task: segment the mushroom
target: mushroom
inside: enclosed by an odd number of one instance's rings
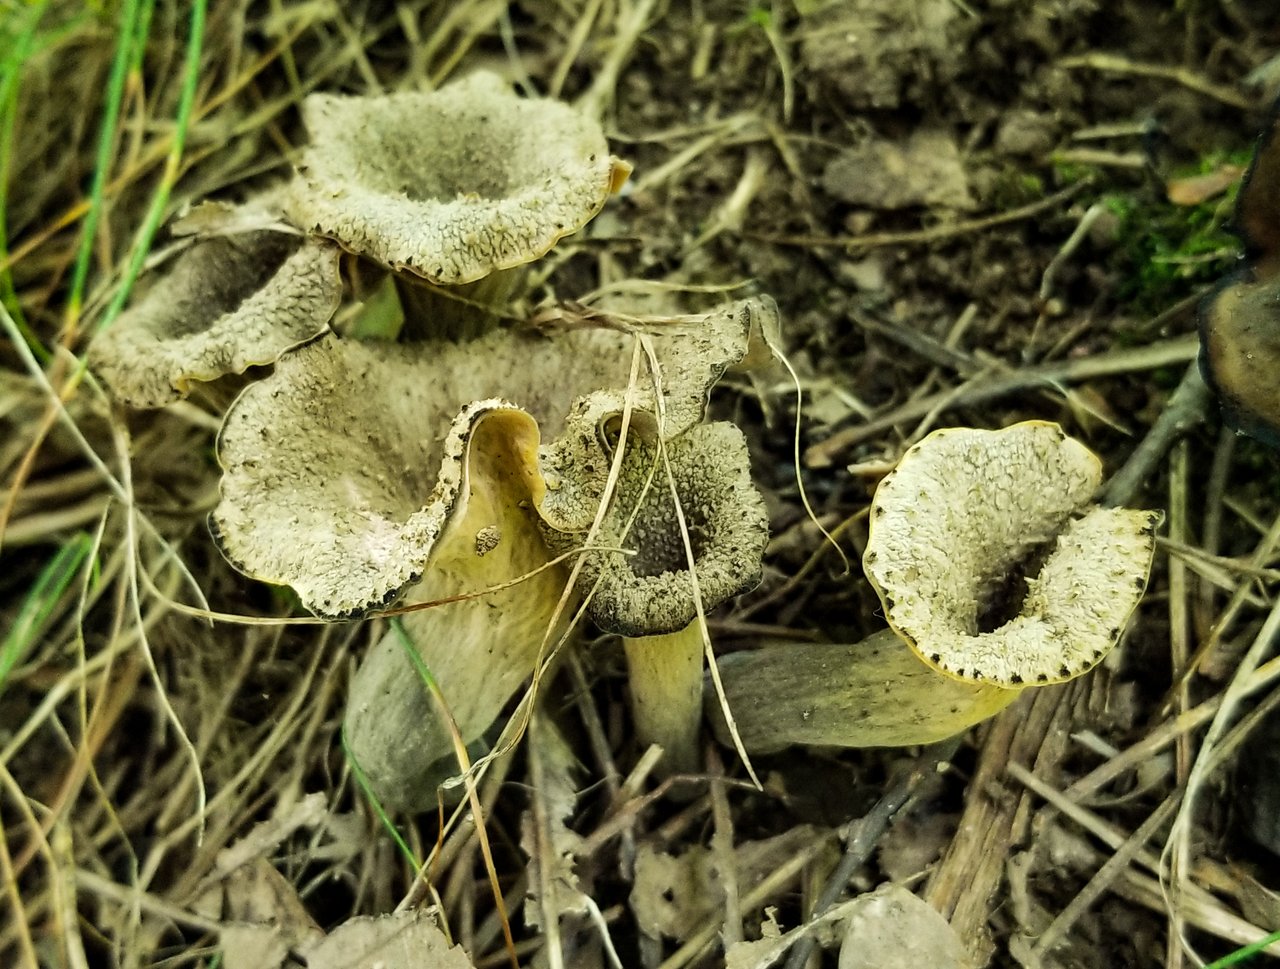
[[[209,521],[225,557],[248,575],[293,587],[304,607],[325,618],[355,618],[392,601],[423,574],[461,493],[462,445],[470,431],[457,426],[485,412],[470,405],[500,399],[528,412],[548,442],[539,451],[535,473],[545,480],[534,503],[537,515],[556,531],[584,532],[596,516],[610,465],[601,430],[625,408],[632,335],[613,329],[579,326],[544,335],[521,331],[493,331],[473,341],[396,344],[347,340],[330,334],[280,359],[272,373],[247,387],[228,410],[217,444],[222,467],[221,498]],[[733,302],[715,312],[635,330],[651,341],[660,376],[642,379],[631,395],[637,422],[671,439],[703,419],[709,390],[729,366],[747,358],[755,338],[777,315],[772,299],[758,298]],[[453,453],[439,446],[456,439]]]
[[[1280,448],[1280,394],[1275,376],[1280,365],[1280,118],[1274,113],[1268,128],[1263,134],[1237,200],[1236,224],[1245,241],[1247,261],[1242,269],[1228,277],[1201,305],[1199,326],[1201,342],[1200,367],[1206,382],[1219,397],[1225,421],[1232,427],[1275,448]]]
[[[493,321],[493,316],[471,311],[474,303],[493,308],[506,298],[515,280],[505,272],[544,256],[560,239],[584,226],[624,182],[631,167],[611,156],[600,125],[557,100],[520,98],[495,74],[478,72],[433,92],[406,92],[370,97],[311,94],[301,108],[310,139],[284,203],[287,216],[296,224],[396,272],[408,319],[436,334],[471,338]],[[437,299],[437,287],[448,287],[450,292]]]
[[[1224,420],[1229,426],[1274,448],[1280,449],[1280,389],[1276,376],[1280,363],[1280,275],[1264,278],[1259,277],[1256,269],[1245,269],[1205,300],[1200,310],[1201,370],[1206,382],[1219,399]]]
[[[974,724],[1009,704],[1023,688],[1068,680],[1089,671],[1116,643],[1147,585],[1160,512],[1094,506],[1090,502],[1102,479],[1099,459],[1055,424],[1030,420],[1002,430],[946,429],[935,432],[907,451],[898,466],[880,483],[872,502],[864,571],[881,599],[889,629],[853,646],[774,646],[726,659],[722,667],[724,690],[747,749],[766,750],[797,742],[869,746],[932,742]]]
[[[171,269],[134,305],[93,341],[88,360],[117,400],[135,408],[155,408],[186,396],[195,382],[208,382],[276,361],[283,353],[325,332],[342,296],[338,268],[339,248],[326,241],[261,227],[257,207],[240,209],[204,205],[193,212],[200,224],[218,226],[216,234],[198,239],[176,259]],[[218,218],[208,218],[210,210],[219,212]]]
[[[245,574],[293,587],[304,607],[326,618],[354,618],[402,598],[409,605],[478,594],[548,564],[550,555],[537,528],[587,528],[598,510],[609,459],[601,440],[603,427],[631,396],[637,423],[673,437],[703,419],[709,387],[728,366],[749,356],[752,335],[777,314],[771,300],[732,303],[718,312],[645,329],[658,370],[628,392],[632,335],[614,328],[570,327],[550,335],[498,329],[466,343],[363,343],[330,334],[282,358],[271,374],[245,388],[227,413],[217,448],[225,474],[210,525],[223,554]],[[477,742],[536,663],[563,588],[564,572],[552,568],[499,592],[412,612],[403,623],[420,657],[439,683],[466,744]],[[453,757],[446,727],[428,700],[398,638],[385,638],[356,673],[346,726],[349,743],[380,796],[393,806],[416,809],[432,803],[440,759]]]
[[[349,340],[330,334],[281,358],[272,374],[246,387],[228,410],[217,444],[222,469],[221,498],[209,521],[222,554],[247,575],[293,587],[305,609],[330,619],[354,618],[392,602],[422,577],[438,543],[466,499],[466,447],[477,423],[497,410],[521,413],[544,432],[557,432],[574,394],[572,388],[626,380],[625,336],[598,330],[577,330],[554,338],[496,330],[470,343],[398,344]],[[541,494],[541,481],[528,485],[531,506]],[[524,473],[540,479],[535,453]]]
[[[446,455],[458,455],[462,472],[455,507],[436,544],[428,571],[405,598],[408,605],[476,593],[532,572],[531,578],[490,593],[403,615],[403,631],[392,629],[375,644],[351,683],[344,725],[349,749],[385,804],[418,812],[435,806],[437,788],[459,769],[452,755],[451,719],[472,752],[509,698],[532,672],[541,642],[554,640],[564,628],[555,611],[566,578],[561,568],[547,569],[548,552],[527,507],[537,501],[541,482],[536,472],[537,425],[528,414],[494,400],[469,406],[457,420],[445,448]],[[412,649],[440,686],[449,707],[445,717],[422,682],[407,649]]]
[[[658,743],[664,748],[663,770],[668,773],[694,771],[700,763],[697,736],[700,719],[704,646],[702,613],[758,585],[769,522],[763,498],[751,481],[745,438],[733,424],[699,424],[660,448],[639,439],[627,442],[616,489],[602,521],[598,542],[634,553],[596,551],[584,556],[582,572],[588,594],[588,615],[600,629],[623,636],[637,737],[643,745]],[[559,551],[581,543],[583,536],[547,529],[549,543]]]

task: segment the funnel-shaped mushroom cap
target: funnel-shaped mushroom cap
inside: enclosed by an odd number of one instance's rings
[[[219,440],[219,458],[223,466],[222,498],[210,521],[222,551],[241,571],[263,580],[292,586],[308,609],[331,618],[357,615],[390,601],[423,573],[444,527],[460,512],[466,448],[476,422],[495,411],[519,411],[553,442],[521,460],[532,504],[556,529],[593,519],[608,466],[599,424],[614,411],[574,399],[622,401],[625,391],[596,392],[627,385],[634,337],[611,330],[575,327],[547,336],[498,330],[468,343],[376,344],[326,337],[283,357],[270,375],[246,388],[229,409]],[[702,328],[657,327],[652,336],[664,393],[655,397],[652,378],[644,370],[634,394],[637,421],[657,427],[659,410],[669,416],[663,433],[676,434],[703,416],[710,383],[748,352],[752,322],[772,304],[753,299],[699,319]]]
[[[626,366],[623,336],[582,330],[555,341],[497,331],[468,344],[404,345],[356,342],[329,336],[282,358],[272,374],[246,388],[229,409],[219,440],[219,457],[224,469],[221,501],[210,517],[215,536],[225,556],[248,575],[292,586],[306,607],[323,616],[346,617],[383,605],[420,577],[439,537],[462,505],[467,445],[477,424],[497,412],[517,414],[534,427],[531,440],[538,441],[536,418],[555,431],[554,415],[567,412],[574,388],[617,379]],[[512,472],[529,477],[528,490],[535,502],[543,490],[534,450],[527,451]],[[527,411],[499,395],[521,401]]]
[[[311,138],[286,201],[286,213],[300,227],[332,238],[348,249],[398,270],[406,270],[440,284],[458,285],[532,261],[589,221],[624,180],[629,168],[611,156],[599,124],[555,100],[518,98],[498,76],[481,72],[434,92],[362,97],[313,94],[304,101],[303,116]]]
[[[1089,507],[1102,474],[1099,459],[1055,424],[1032,421],[997,431],[958,429],[936,431],[907,452],[897,468],[880,485],[873,500],[864,569],[883,602],[887,621],[929,665],[960,679],[1006,687],[1067,680],[1093,667],[1113,647],[1144,591],[1153,554],[1157,512]]]
[[[1280,118],[1275,114],[1261,139],[1237,201],[1236,223],[1245,240],[1250,265],[1229,277],[1200,305],[1201,369],[1207,383],[1219,397],[1227,424],[1275,448],[1280,448]]]
[[[90,363],[116,398],[133,407],[158,407],[187,395],[193,382],[211,380],[275,361],[285,352],[325,332],[341,298],[337,247],[328,242],[275,231],[257,230],[199,240],[176,260],[171,270],[91,345]]]
[[[555,529],[567,532],[586,532],[596,516],[608,477],[611,451],[604,440],[621,419],[630,396],[633,435],[650,441],[675,438],[704,419],[711,389],[728,369],[756,367],[771,354],[780,326],[776,303],[768,296],[735,301],[709,314],[668,320],[640,330],[652,343],[658,371],[643,367],[638,384],[626,391],[624,379],[576,400],[565,421],[565,433],[542,450],[541,461],[549,489],[539,510],[544,520]]]
[[[662,457],[657,448],[635,440],[627,443],[617,487],[596,541],[629,550],[635,554],[603,551],[588,553],[583,566],[584,589],[595,589],[588,613],[600,628],[630,637],[670,633],[684,628],[697,617],[697,608],[688,568],[688,554]],[[704,610],[710,610],[731,597],[752,589],[760,580],[763,552],[768,539],[768,519],[763,499],[751,481],[747,448],[741,432],[731,423],[698,425],[666,444],[665,451],[685,520]],[[565,551],[580,543],[583,536],[547,531],[552,547]]]

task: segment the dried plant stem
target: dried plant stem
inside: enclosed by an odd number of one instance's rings
[[[1203,421],[1210,399],[1210,393],[1203,380],[1197,360],[1192,360],[1182,380],[1155,422],[1121,469],[1111,478],[1103,493],[1102,504],[1112,507],[1119,507],[1130,504],[1145,482],[1149,481],[1156,464],[1162,459],[1174,440],[1187,432]]]
[[[1047,956],[1067,935],[1078,920],[1116,881],[1155,834],[1172,816],[1180,800],[1181,794],[1176,792],[1163,802],[1096,872],[1085,886],[1057,916],[1035,943],[1034,952],[1043,957]],[[1011,772],[1019,771],[1021,766],[1011,764]]]
[[[1134,61],[1122,56],[1100,52],[1093,52],[1088,54],[1069,57],[1060,60],[1058,66],[1065,69],[1087,68],[1108,73],[1144,77],[1152,77],[1172,81],[1190,90],[1229,106],[1244,110],[1250,110],[1258,106],[1255,102],[1234,88],[1212,82],[1202,75],[1184,67]]]
[[[623,639],[628,665],[632,704],[638,738],[642,745],[659,744],[665,751],[660,768],[665,774],[695,772],[699,769],[698,729],[701,717],[702,697],[703,639],[696,620],[677,633]]]
[[[870,233],[865,235],[833,236],[755,233],[745,234],[750,238],[778,244],[808,247],[839,247],[850,253],[891,246],[922,244],[978,232],[1001,225],[1028,219],[1065,203],[1091,185],[1092,180],[1082,180],[1054,194],[1017,208],[973,219],[945,223],[923,229],[901,232]]]
[[[795,854],[761,881],[751,890],[743,895],[741,902],[743,910],[749,911],[758,907],[777,895],[781,889],[800,873],[824,848],[829,843],[824,839],[817,839],[809,846]],[[715,941],[722,928],[720,923],[712,921],[691,937],[665,961],[657,969],[679,969],[695,961],[705,949]]]
[[[1033,388],[1073,383],[1130,372],[1155,369],[1194,360],[1198,351],[1198,339],[1194,333],[1138,348],[1113,351],[1092,356],[1027,367],[994,378],[989,374],[974,377],[957,396],[953,390],[944,390],[905,404],[882,416],[854,427],[847,428],[810,447],[804,454],[806,466],[816,468],[830,466],[846,451],[862,441],[869,440],[904,421],[924,417],[945,400],[949,408],[969,407]]]
[[[1191,770],[1186,786],[1186,794],[1175,819],[1162,860],[1170,863],[1169,877],[1173,904],[1180,904],[1184,879],[1191,877],[1187,867],[1190,860],[1176,849],[1180,838],[1190,836],[1185,831],[1193,825],[1198,798],[1203,792],[1211,772],[1215,751],[1224,743],[1224,735],[1247,693],[1251,676],[1260,668],[1262,659],[1280,637],[1280,599],[1277,599],[1255,639],[1238,665],[1237,670],[1221,699],[1221,704],[1210,725]],[[1184,937],[1181,944],[1189,954],[1196,956]]]
[[[854,875],[866,862],[898,813],[928,780],[935,777],[959,749],[963,736],[959,735],[925,749],[909,768],[901,773],[868,813],[857,822],[840,863],[827,881],[810,915],[811,921],[820,917],[836,903]],[[785,969],[804,969],[815,944],[813,936],[805,936],[792,949]]]

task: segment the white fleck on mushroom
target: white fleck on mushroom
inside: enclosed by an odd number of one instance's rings
[[[1148,582],[1160,512],[1098,507],[1090,504],[1101,479],[1101,464],[1093,453],[1049,422],[1029,421],[1001,430],[948,429],[934,432],[906,453],[896,469],[882,481],[872,501],[864,571],[878,593],[890,628],[854,646],[780,644],[725,658],[720,669],[726,696],[747,750],[768,751],[793,743],[871,746],[931,743],[985,719],[1014,700],[1021,689],[1070,679],[1091,670],[1118,641]]]
[[[339,248],[326,241],[268,229],[254,229],[210,236],[195,241],[141,299],[95,339],[90,350],[90,364],[117,400],[137,408],[159,407],[186,396],[194,383],[211,381],[276,361],[282,354],[324,333],[340,301]]]
[[[287,216],[303,229],[332,238],[351,251],[428,285],[415,285],[403,274],[397,280],[402,299],[414,309],[405,320],[418,317],[436,333],[467,338],[477,333],[476,315],[464,312],[468,304],[493,307],[506,298],[514,280],[503,273],[544,256],[562,238],[581,229],[624,182],[630,167],[611,155],[600,124],[556,100],[518,97],[498,75],[480,71],[433,92],[406,92],[366,97],[314,94],[304,100],[302,112],[310,138],[285,202]],[[432,286],[452,288],[443,298],[434,298]]]

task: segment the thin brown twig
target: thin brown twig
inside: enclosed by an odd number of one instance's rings
[[[1093,183],[1088,179],[1083,179],[1056,193],[1018,208],[977,218],[901,232],[887,232],[850,236],[831,236],[744,232],[745,237],[775,244],[813,248],[843,248],[852,253],[889,246],[926,244],[984,231],[991,228],[1032,218],[1044,212],[1057,207],[1079,194]]]
[[[1122,56],[1100,52],[1063,58],[1058,61],[1058,66],[1068,69],[1086,68],[1105,72],[1155,78],[1172,81],[1182,86],[1232,107],[1248,110],[1258,107],[1258,102],[1243,95],[1236,89],[1209,81],[1199,74],[1184,67],[1138,62]]]
[[[941,401],[948,400],[953,408],[972,406],[1015,393],[1047,385],[1067,384],[1142,370],[1150,370],[1193,360],[1198,352],[1198,340],[1193,333],[1139,348],[1109,351],[1091,356],[1025,367],[1008,375],[981,381],[971,380],[962,394],[954,396],[952,391],[943,391],[910,403],[865,423],[839,431],[809,448],[804,455],[806,465],[814,468],[829,467],[845,451],[905,421],[924,417]]]

